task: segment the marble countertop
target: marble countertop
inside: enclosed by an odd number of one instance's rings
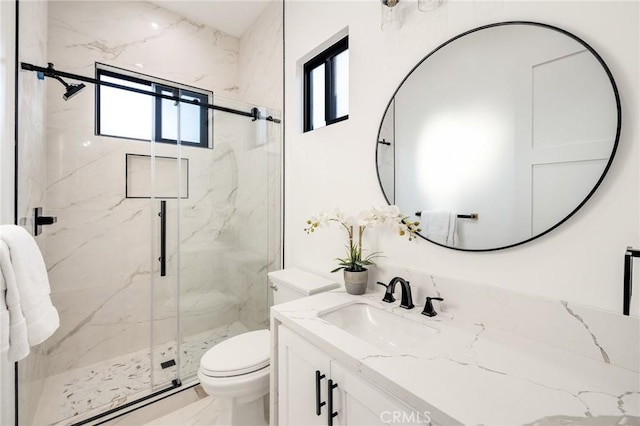
[[[272,312],[274,319],[285,325],[343,364],[420,412],[428,411],[435,422],[445,425],[461,424],[494,426],[571,424],[592,425],[640,424],[640,377],[638,373],[506,332],[486,327],[480,322],[456,319],[455,312],[447,312],[431,318],[421,315],[422,305],[410,310],[399,308],[397,301],[391,304],[381,302],[382,293],[368,293],[362,296],[353,296],[338,290],[274,306]],[[327,322],[318,315],[352,303],[367,303],[436,330],[423,344],[415,345],[409,350],[390,351],[374,346]]]

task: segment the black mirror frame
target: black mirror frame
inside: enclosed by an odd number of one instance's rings
[[[506,21],[478,27],[462,33],[448,40],[437,47],[417,63],[402,80],[393,94],[384,111],[378,131],[377,139],[379,139],[384,119],[398,92],[405,82],[419,66],[435,53],[449,44],[458,39],[478,31],[490,28],[511,25],[528,25],[541,27],[556,31],[573,39],[584,46],[598,61],[606,73],[610,81],[615,98],[617,110],[617,126],[614,144],[608,161],[600,177],[592,189],[582,202],[565,217],[553,226],[542,232],[528,239],[515,243],[493,248],[481,249],[468,249],[449,246],[432,241],[421,234],[419,236],[433,244],[453,250],[469,252],[488,252],[502,250],[522,245],[539,238],[547,234],[566,222],[579,210],[585,205],[599,187],[610,169],[618,147],[622,124],[622,110],[619,92],[612,73],[600,55],[586,42],[574,34],[555,26],[531,21]],[[377,142],[375,160],[376,171],[381,191],[387,203],[391,204],[384,190],[378,167],[378,148],[381,143]]]

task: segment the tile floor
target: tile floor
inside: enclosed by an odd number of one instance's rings
[[[211,397],[207,397],[179,409],[159,418],[153,420],[145,424],[145,426],[209,426],[211,425],[222,426],[218,420],[222,411],[217,400]]]
[[[206,395],[199,385],[152,404],[118,418],[102,424],[104,426],[228,426],[220,421],[221,418],[227,418],[218,400]],[[265,408],[269,405],[268,397],[265,397]],[[265,412],[265,418],[268,418],[268,412]]]
[[[217,401],[211,397],[205,395],[199,386],[196,386],[137,410],[102,424],[104,426],[182,426],[215,425],[220,413]]]
[[[177,367],[162,369],[158,366],[151,367],[149,350],[134,352],[96,364],[72,370],[45,379],[43,391],[33,424],[64,426],[92,416],[145,396],[168,385],[177,375]],[[200,358],[208,348],[229,337],[247,331],[247,327],[237,321],[229,325],[186,338],[181,347],[180,368],[182,381],[195,377]],[[175,342],[160,346],[155,352],[157,363],[175,357]],[[181,407],[197,400],[176,402]]]

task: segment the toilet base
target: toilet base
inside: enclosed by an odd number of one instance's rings
[[[265,400],[269,392],[269,366],[257,371],[239,376],[225,377],[211,377],[203,373],[202,368],[198,372],[198,377],[203,390],[209,395],[215,398],[219,405],[220,411],[219,417],[215,424],[220,425],[238,426],[269,425],[265,413]]]
[[[216,423],[221,425],[242,426],[267,426],[268,422],[265,417],[265,407],[264,402],[265,398],[259,398],[250,402],[239,403],[236,399],[219,398],[220,415]]]

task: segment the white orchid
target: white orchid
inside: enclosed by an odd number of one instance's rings
[[[347,258],[337,258],[339,266],[331,272],[341,269],[352,271],[363,271],[365,266],[373,264],[373,259],[381,256],[379,252],[372,253],[362,260],[362,238],[366,228],[381,225],[390,226],[400,236],[408,235],[408,239],[412,240],[420,229],[418,228],[419,222],[410,222],[407,217],[403,216],[397,206],[393,205],[375,207],[361,212],[356,216],[346,217],[343,212],[337,209],[332,213],[322,212],[313,216],[306,222],[308,226],[305,230],[308,234],[314,232],[316,228],[321,227],[332,221],[337,222],[344,227],[348,234],[349,242],[347,246]],[[354,228],[358,228],[358,241],[354,243]]]
[[[394,205],[390,205],[388,206],[384,206],[381,210],[381,217],[383,222],[389,221],[393,221],[402,220],[403,216],[402,216],[398,207]]]
[[[338,208],[336,208],[333,214],[336,220],[343,222],[346,220],[346,217],[343,211]]]

